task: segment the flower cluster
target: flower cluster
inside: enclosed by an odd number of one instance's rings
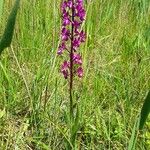
[[[69,57],[71,57],[71,59],[69,61],[65,60],[61,66],[61,71],[65,79],[67,79],[70,74],[72,68],[73,69],[73,73],[75,76],[75,73],[78,77],[82,77],[83,75],[82,63],[82,59],[78,51],[78,49],[81,43],[84,42],[86,37],[84,32],[81,28],[82,22],[84,21],[85,17],[85,11],[83,5],[83,0],[64,0],[61,5],[62,20],[61,37],[61,43],[60,43],[58,51],[58,55],[62,55],[65,52],[69,53]],[[71,67],[71,63],[73,66],[73,67]],[[72,60],[72,63],[71,62]]]

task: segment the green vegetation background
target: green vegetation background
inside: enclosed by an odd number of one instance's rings
[[[150,86],[150,0],[86,0],[85,5],[87,12],[87,19],[83,26],[87,34],[87,39],[85,44],[81,48],[84,65],[84,78],[81,80],[76,79],[75,87],[76,91],[75,96],[78,101],[81,110],[80,125],[81,126],[76,141],[79,149],[97,150],[102,149],[120,150],[127,149],[134,125],[140,112],[142,105]],[[68,128],[66,125],[66,116],[69,97],[68,96],[68,85],[66,80],[64,80],[59,71],[59,65],[62,60],[56,54],[60,39],[61,18],[60,9],[60,0],[22,0],[17,19],[13,42],[10,48],[6,49],[1,57],[0,64],[0,149],[5,150],[17,149],[21,150],[32,149],[42,150],[59,149],[64,149],[65,143],[65,139],[68,139]],[[150,119],[148,119],[145,127],[144,134],[137,138],[136,146],[135,150],[145,150],[150,149]],[[2,16],[0,13],[0,36],[3,33],[7,17],[13,5],[14,0],[6,0],[4,3]]]

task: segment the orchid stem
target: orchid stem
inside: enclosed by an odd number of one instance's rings
[[[73,116],[73,47],[74,33],[74,23],[73,25],[74,19],[74,7],[73,9],[74,4],[74,0],[72,0],[72,19],[71,34],[71,44],[70,59],[70,90],[69,88],[70,92],[69,90],[70,94],[70,118],[72,122]]]

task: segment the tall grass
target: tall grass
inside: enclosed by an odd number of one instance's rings
[[[127,149],[135,128],[135,121],[138,117],[145,97],[150,88],[150,66],[149,62],[150,58],[149,44],[150,44],[149,36],[150,20],[149,22],[150,10],[150,2],[147,0],[126,0],[105,1],[103,0],[86,1],[87,18],[84,25],[87,35],[86,44],[81,47],[83,57],[85,73],[83,80],[78,82],[75,86],[77,90],[75,94],[80,111],[79,120],[80,127],[77,136],[76,141],[77,149],[91,149],[95,150],[104,149],[117,150]],[[16,149],[37,149],[41,150],[58,149],[65,149],[65,141],[69,141],[69,131],[66,123],[68,119],[68,94],[67,83],[62,77],[59,71],[60,59],[57,59],[57,50],[60,40],[59,34],[61,25],[60,20],[60,0],[22,0],[17,19],[13,42],[8,51],[4,51],[0,64],[0,148],[5,150]],[[148,132],[150,128],[148,118],[143,135],[137,135],[135,147],[136,150],[146,149],[150,148]],[[13,1],[9,0],[4,3],[2,20],[0,23],[0,31],[1,35],[9,11],[13,5]]]

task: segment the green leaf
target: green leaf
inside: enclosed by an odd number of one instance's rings
[[[6,113],[5,109],[1,110],[0,111],[0,120]]]
[[[0,0],[0,20],[1,22],[1,17],[3,10],[3,6],[4,0]]]
[[[132,134],[130,140],[129,141],[128,150],[135,150],[135,144],[136,146],[138,132],[137,132],[139,125],[139,117],[136,121],[132,130]]]
[[[79,120],[80,122],[79,118],[80,120],[80,111],[78,105],[77,106],[77,110],[76,115],[74,119],[74,122],[72,127],[71,136],[71,142],[74,147],[75,145],[75,141],[78,130],[80,126]]]
[[[0,41],[0,56],[2,52],[2,51],[6,48],[10,46],[12,40],[15,24],[16,19],[18,8],[19,8],[19,4],[20,0],[16,0],[14,5],[8,18],[7,24],[6,25],[5,30]]]
[[[145,100],[141,111],[140,118],[140,122],[139,129],[142,130],[143,128],[149,113],[150,113],[150,90]]]

